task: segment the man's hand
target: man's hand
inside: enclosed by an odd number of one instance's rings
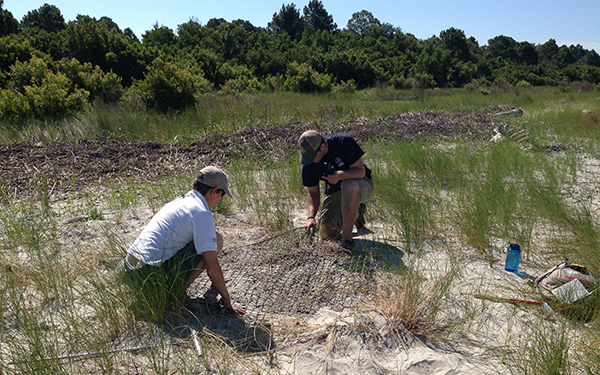
[[[316,220],[314,217],[309,217],[311,218],[308,218],[305,224],[305,229],[307,234],[311,234],[315,232],[314,231],[317,225]]]
[[[337,170],[332,174],[322,176],[329,184],[334,185],[338,183],[339,181],[355,179],[361,179],[365,177],[366,171],[361,157],[360,159],[350,166],[350,168],[346,170]]]
[[[231,300],[225,284],[226,282],[221,268],[218,261],[217,251],[207,251],[202,254],[205,261],[207,274],[211,280],[213,285],[218,291],[221,296],[224,307],[238,314],[245,314],[245,309],[231,304]]]
[[[323,178],[328,181],[329,184],[334,185],[338,183],[341,179],[340,177],[341,177],[338,171],[334,171],[334,174],[324,175]]]
[[[306,221],[305,226],[306,233],[309,234],[313,233],[317,226],[317,222],[316,221],[315,216],[318,212],[320,205],[320,189],[319,185],[314,185],[316,186],[308,187],[308,214],[309,216]]]
[[[246,310],[238,306],[234,305],[232,305],[230,300],[224,300],[224,305],[227,309],[236,313],[237,314],[244,315],[246,312]]]

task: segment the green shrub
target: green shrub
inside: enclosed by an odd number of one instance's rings
[[[113,72],[105,73],[101,70],[99,66],[92,67],[92,63],[87,63],[81,64],[77,59],[61,59],[57,64],[58,70],[62,72],[78,87],[84,89],[90,93],[89,100],[99,99],[106,103],[112,103],[118,101],[123,93],[123,88],[121,84],[121,78]]]
[[[136,87],[132,86],[123,93],[120,100],[121,105],[122,105],[129,110],[135,111],[140,110],[140,111],[145,109],[145,104],[143,99],[139,92],[140,91]]]
[[[9,76],[9,87],[20,92],[24,93],[25,87],[32,85],[39,85],[50,71],[47,62],[38,57],[33,57],[28,61],[23,62],[17,61],[11,66]]]
[[[357,87],[355,82],[353,79],[349,79],[351,80],[341,82],[336,84],[332,87],[332,92],[335,93],[350,93],[350,94],[355,92]]]
[[[532,85],[531,83],[525,80],[523,80],[519,81],[516,85],[516,87],[531,87]]]
[[[436,87],[436,83],[434,78],[431,74],[425,73],[417,73],[411,78],[412,86],[415,89],[424,89],[432,87]]]
[[[82,88],[77,88],[65,74],[58,72],[53,72],[44,60],[34,56],[29,62],[17,62],[13,65],[9,75],[10,81],[7,90],[3,90],[1,94],[2,100],[0,104],[0,118],[7,121],[20,122],[28,118],[34,118],[43,120],[48,118],[55,119],[60,119],[84,110],[90,93]]]
[[[217,72],[217,83],[222,83],[226,84],[227,81],[235,80],[239,80],[243,81],[245,80],[249,80],[255,76],[252,73],[247,67],[239,65],[231,65],[225,62],[226,63],[221,64]]]
[[[84,110],[88,99],[89,93],[82,89],[73,89],[71,81],[62,73],[55,74],[49,73],[39,85],[34,85],[26,87],[26,96],[32,110],[32,114],[35,118],[40,119],[52,118],[53,119],[63,118]]]
[[[311,66],[305,63],[299,64],[295,62],[288,64],[284,86],[287,90],[306,93],[313,92],[325,92],[331,90],[331,78],[329,75],[315,71]]]
[[[261,82],[255,77],[251,78],[243,76],[241,77],[229,80],[221,87],[220,94],[229,94],[246,92],[249,93],[255,93],[267,91],[267,85]]]
[[[147,109],[154,109],[162,112],[166,112],[183,109],[194,105],[196,100],[196,95],[204,92],[204,88],[208,83],[205,78],[197,75],[192,75],[189,71],[180,69],[176,65],[157,58],[154,60],[147,73],[144,80],[134,82],[135,90],[142,98]]]
[[[412,88],[412,83],[410,80],[406,79],[404,75],[394,74],[394,75],[389,81],[389,83],[393,88],[398,89],[405,89]]]
[[[23,94],[9,90],[0,90],[0,119],[20,123],[30,116],[31,110],[28,100]]]

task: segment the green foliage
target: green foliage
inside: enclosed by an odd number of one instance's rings
[[[102,212],[96,207],[92,207],[90,210],[89,215],[90,219],[95,220],[104,220],[104,216]]]
[[[323,92],[331,90],[331,78],[329,75],[315,71],[311,66],[305,63],[299,64],[294,62],[288,65],[284,87],[290,91],[307,93],[308,92]]]
[[[60,72],[54,72],[42,58],[33,57],[30,61],[23,63],[18,62],[14,64],[9,75],[11,79],[8,89],[1,91],[2,101],[0,105],[0,119],[11,121],[21,121],[28,118],[42,119],[59,119],[82,111],[86,108],[89,92],[75,86],[71,80],[64,74]]]
[[[56,6],[46,4],[28,13],[20,25],[8,11],[0,8],[0,88],[11,86],[9,73],[16,62],[27,62],[34,56],[45,58],[53,74],[64,73],[75,86],[88,92],[90,101],[111,103],[118,101],[123,92],[128,92],[126,102],[135,103],[137,98],[142,99],[145,106],[163,111],[179,110],[193,105],[191,98],[213,90],[227,94],[241,92],[265,92],[283,90],[302,92],[323,92],[331,90],[332,83],[338,83],[337,91],[351,89],[341,83],[353,82],[358,90],[386,83],[398,90],[412,88],[423,90],[428,88],[461,87],[476,82],[489,85],[501,81],[512,86],[521,86],[527,82],[533,86],[566,86],[573,82],[589,82],[591,86],[600,84],[600,56],[594,51],[578,46],[560,46],[552,39],[541,45],[515,41],[512,37],[501,35],[490,39],[487,46],[480,46],[473,37],[468,37],[462,29],[450,28],[426,40],[420,40],[387,23],[383,23],[366,10],[354,13],[344,29],[339,30],[321,1],[310,0],[301,12],[294,3],[283,5],[266,28],[256,27],[244,20],[227,21],[221,18],[213,18],[204,26],[194,20],[179,25],[176,31],[157,23],[142,36],[142,44],[128,27],[123,31],[108,16],[98,19],[81,14],[67,24]],[[158,74],[153,62],[158,58],[177,67],[177,75],[172,70]],[[21,100],[16,94],[10,101],[15,104]],[[175,93],[175,99],[169,102],[170,93]],[[22,110],[4,112],[16,114]],[[10,121],[20,121],[14,116]]]
[[[410,71],[415,80],[420,88],[428,88],[444,86],[448,83],[449,68],[451,59],[448,51],[437,48],[434,43],[428,43],[421,52],[415,64],[412,66]]]
[[[563,326],[558,329],[550,329],[543,327],[535,327],[531,333],[527,335],[521,351],[514,353],[515,360],[511,372],[517,374],[532,375],[537,374],[560,375],[567,375],[576,373],[570,359],[569,350],[572,344],[566,328],[567,327]]]
[[[175,43],[176,39],[175,35],[172,29],[164,26],[159,26],[157,22],[153,27],[153,29],[146,32],[142,35],[144,45],[152,47],[156,47],[162,49],[171,46]]]
[[[523,80],[519,81],[516,85],[516,87],[531,87],[532,85],[528,81]]]
[[[339,83],[337,83],[333,86],[331,91],[334,93],[346,94],[355,92],[357,87],[355,82],[353,81],[355,80],[350,80],[346,82],[343,81]]]
[[[8,90],[0,90],[0,118],[5,121],[9,121],[18,123],[23,122],[30,117],[31,111],[28,99],[21,93]]]
[[[488,40],[488,46],[487,50],[489,54],[493,57],[499,57],[510,60],[517,60],[518,54],[516,50],[517,46],[517,42],[512,38],[504,35],[501,35]]]
[[[10,11],[2,9],[4,0],[0,1],[0,37],[8,35],[17,33],[19,25],[19,23],[14,17]]]
[[[469,45],[467,39],[463,30],[452,28],[449,29],[445,30],[440,33],[440,38],[444,44],[445,47],[450,50],[453,55],[460,60],[465,61],[469,61],[471,58],[471,53],[469,49]]]
[[[303,12],[303,20],[306,25],[306,29],[312,32],[321,31],[325,31],[331,33],[337,32],[337,24],[333,22],[333,18],[325,9],[322,2],[318,0],[311,0],[308,5],[304,7]]]
[[[418,188],[409,186],[408,180],[408,176],[395,168],[388,168],[384,174],[380,177],[379,192],[381,194],[383,204],[388,207],[396,207],[389,214],[388,220],[396,230],[398,235],[405,240],[405,248],[409,252],[415,249],[420,249],[425,240],[436,229],[432,227],[433,209],[432,200]]]
[[[187,71],[179,69],[176,65],[157,58],[153,62],[144,80],[135,82],[134,89],[142,98],[147,108],[165,112],[183,109],[194,105],[196,100],[196,95],[203,92],[207,82],[203,77],[193,76]]]
[[[404,89],[411,88],[412,86],[412,81],[406,79],[403,75],[396,74],[392,76],[392,77],[388,82],[393,88],[398,89]]]
[[[6,72],[10,71],[10,67],[17,61],[21,61],[21,62],[30,60],[32,56],[35,52],[29,44],[20,41],[15,37],[8,36],[0,38],[0,74],[4,75]],[[3,81],[0,84],[4,87]]]
[[[233,66],[227,63],[222,63],[217,72],[218,80],[220,82],[227,82],[231,80],[235,80],[248,81],[253,78],[254,78],[251,72],[245,66],[235,65]]]
[[[393,35],[394,29],[391,25],[386,23],[382,24],[371,12],[364,10],[354,13],[346,26],[347,30],[362,37],[369,37],[377,39],[381,36]]]
[[[65,21],[59,9],[55,6],[46,3],[37,10],[30,11],[22,18],[21,26],[24,30],[38,28],[50,33],[54,33],[63,30],[65,27]]]
[[[300,171],[296,159],[290,155],[286,155],[283,162],[273,163],[266,165],[261,165],[261,170],[249,168],[245,158],[233,163],[227,172],[233,188],[233,193],[238,210],[251,214],[253,222],[271,229],[275,231],[288,230],[294,226],[292,213],[296,204],[305,196],[305,189],[301,184]],[[281,183],[270,186],[268,195],[262,190],[255,187],[264,185],[265,181],[280,181]]]
[[[273,15],[273,19],[269,24],[269,28],[279,34],[284,33],[294,40],[300,39],[304,30],[304,23],[300,16],[300,11],[296,9],[295,4],[292,3],[287,5],[282,5],[281,10]]]
[[[105,73],[101,70],[99,66],[92,67],[91,63],[80,64],[76,59],[63,59],[57,62],[57,69],[65,74],[76,86],[89,92],[89,100],[92,101],[97,99],[101,100],[105,103],[117,102],[121,97],[123,90],[120,77],[113,72]]]
[[[48,73],[40,83],[26,87],[25,92],[32,108],[34,117],[40,119],[48,118],[52,119],[56,119],[71,115],[84,110],[89,93],[83,89],[73,88],[72,83],[63,73]]]
[[[268,90],[268,84],[260,81],[255,77],[249,78],[251,77],[244,76],[233,79],[227,80],[221,89],[220,93],[225,95],[237,93],[255,93],[264,92]]]
[[[340,81],[345,81],[354,80],[359,89],[370,87],[377,79],[377,73],[373,64],[369,61],[370,57],[366,54],[351,50],[351,51],[338,51],[330,53],[324,56],[323,66],[325,67],[324,72],[336,77]]]

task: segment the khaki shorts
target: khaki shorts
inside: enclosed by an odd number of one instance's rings
[[[341,205],[341,201],[342,193],[340,189],[336,192],[326,196],[323,202],[323,206],[319,212],[317,219],[320,224],[334,223],[337,228],[341,229],[343,225],[343,221]],[[359,185],[359,199],[360,203],[364,203],[372,196],[374,189],[374,184],[372,179],[364,178],[357,181]]]

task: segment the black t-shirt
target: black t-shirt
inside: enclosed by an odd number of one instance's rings
[[[332,166],[334,170],[340,170],[344,171],[350,169],[350,166],[359,160],[365,153],[351,135],[341,133],[324,137],[328,144],[329,150],[319,163],[313,163],[302,166],[302,182],[305,187],[312,187],[318,185],[320,180],[325,180],[321,177],[325,174],[325,162]],[[326,182],[325,194],[329,195],[339,190],[341,181],[336,184],[332,185]],[[365,177],[371,178],[371,171],[365,164]]]

